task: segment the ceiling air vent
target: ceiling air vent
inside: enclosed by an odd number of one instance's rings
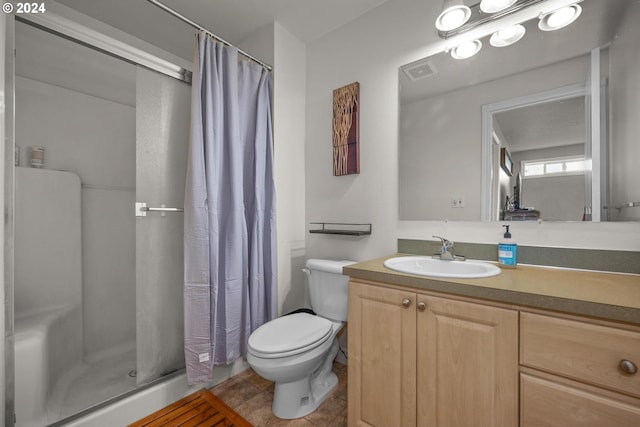
[[[403,71],[408,78],[413,81],[419,80],[433,75],[437,74],[437,70],[431,61],[423,59],[406,65],[401,67]]]

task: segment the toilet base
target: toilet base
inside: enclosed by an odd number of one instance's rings
[[[303,417],[315,411],[326,399],[331,392],[336,388],[338,381],[336,374],[332,372],[332,365],[338,351],[338,341],[335,339],[323,363],[312,375],[293,382],[275,384],[274,397],[272,408],[274,415],[283,419],[291,419]]]

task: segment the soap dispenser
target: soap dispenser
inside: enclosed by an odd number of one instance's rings
[[[502,225],[507,229],[503,236],[504,238],[498,245],[498,257],[499,265],[504,268],[516,268],[517,262],[517,246],[516,241],[511,239],[511,234],[509,230],[510,225]]]

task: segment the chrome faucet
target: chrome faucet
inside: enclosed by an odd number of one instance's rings
[[[442,240],[441,241],[440,253],[433,256],[434,258],[438,258],[442,260],[456,260],[465,261],[465,256],[454,255],[453,251],[454,243],[449,240],[439,236],[433,236],[432,237]]]

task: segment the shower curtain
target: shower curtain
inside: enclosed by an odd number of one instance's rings
[[[184,208],[184,248],[185,254],[184,309],[185,317],[185,360],[189,385],[210,380],[213,366],[227,364],[246,354],[248,338],[252,331],[275,316],[277,308],[275,228],[275,194],[272,169],[271,75],[265,68],[248,61],[238,61],[237,49],[225,46],[201,31],[197,37],[192,86],[191,134]]]

